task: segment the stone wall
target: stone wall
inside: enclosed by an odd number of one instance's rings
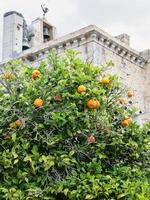
[[[143,82],[144,84],[143,83],[144,89],[144,102],[145,112],[144,121],[150,121],[150,62],[149,62],[145,65],[144,70],[144,78]]]

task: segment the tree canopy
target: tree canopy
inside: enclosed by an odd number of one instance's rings
[[[78,58],[78,53],[72,50],[67,50],[66,54],[62,57],[57,57],[52,51],[48,57],[48,63],[42,61],[38,67],[30,66],[24,64],[18,60],[14,60],[6,64],[3,68],[3,72],[0,76],[0,199],[13,200],[82,200],[86,199],[101,200],[114,200],[118,199],[125,200],[150,200],[150,136],[149,131],[150,125],[146,124],[141,127],[137,124],[133,117],[134,109],[130,102],[134,93],[123,87],[117,76],[109,73],[109,68],[113,62],[108,62],[106,67],[96,66],[90,63],[86,63]]]

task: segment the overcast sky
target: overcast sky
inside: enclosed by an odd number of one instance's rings
[[[45,2],[50,11],[47,15],[47,20],[57,27],[57,31],[59,36],[66,34],[88,25],[94,24],[103,29],[112,35],[116,35],[124,32],[131,36],[131,46],[137,50],[142,50],[150,48],[150,0],[0,0],[0,47],[1,49],[2,37],[3,14],[8,11],[15,10],[22,13],[26,20],[29,25],[33,19],[43,15],[42,13],[40,5]]]

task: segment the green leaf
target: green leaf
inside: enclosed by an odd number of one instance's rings
[[[14,164],[17,164],[19,160],[17,159],[15,159],[14,162]]]
[[[123,194],[119,194],[117,197],[117,199],[120,199],[128,195],[128,193],[121,193]]]
[[[63,185],[60,185],[57,189],[58,194],[59,193],[62,192],[63,188]]]
[[[62,161],[63,163],[67,165],[70,164],[70,158],[64,158]]]
[[[15,148],[12,148],[12,154],[15,159],[18,157],[18,153],[17,155]]]
[[[75,150],[73,150],[69,152],[69,157],[73,156],[75,152],[73,151]]]
[[[26,156],[24,159],[25,163],[27,161],[32,162],[32,160],[31,156],[27,155]]]
[[[15,142],[16,140],[16,133],[13,133],[12,136],[12,141]]]
[[[94,197],[95,196],[89,194],[87,195],[86,195],[85,199],[93,199]]]
[[[66,197],[69,191],[69,189],[67,188],[63,190],[65,191],[64,192],[64,193]]]
[[[46,162],[45,163],[45,168],[44,169],[45,171],[49,170],[53,165],[54,167],[55,162],[54,164],[54,161],[48,161]]]
[[[32,152],[34,156],[38,157],[39,155],[38,149],[37,145],[34,145],[32,149]]]

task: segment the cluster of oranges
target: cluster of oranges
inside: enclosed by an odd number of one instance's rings
[[[89,109],[98,109],[100,106],[100,102],[96,99],[90,99],[89,101],[88,99],[87,106]],[[84,93],[88,90],[87,89],[84,85],[80,85],[77,89],[77,92],[80,93]]]
[[[9,124],[9,128],[14,129],[14,128],[18,128],[22,125],[22,121],[19,119],[17,120],[16,121]],[[34,100],[33,105],[37,108],[39,108],[43,106],[44,102],[41,98],[38,98]],[[33,81],[34,80],[40,77],[41,73],[39,70],[34,70],[31,77],[32,77]],[[56,102],[60,102],[62,100],[60,95],[56,95],[54,98],[54,99]],[[5,79],[11,79],[12,77],[11,75],[13,74],[5,74]]]
[[[100,103],[97,99],[93,98],[87,101],[87,107],[90,109],[98,109],[100,107]],[[16,128],[18,128],[22,126],[22,120],[19,119],[14,122],[10,123],[9,126],[11,129]],[[44,102],[41,98],[38,98],[34,100],[33,105],[37,108],[39,108],[43,106]],[[129,126],[132,122],[132,118],[128,117],[129,118],[125,118],[121,123],[122,126],[125,127]],[[35,80],[41,76],[41,72],[38,70],[34,70],[31,76],[32,80]],[[84,93],[88,90],[87,89],[84,85],[80,85],[77,89],[77,92],[80,93]],[[87,137],[87,144],[95,143],[96,140],[94,136],[92,135]],[[101,81],[103,85],[107,86],[110,82],[110,81],[107,77],[103,77]],[[5,79],[10,80],[13,78],[13,74],[11,73],[6,73],[5,75]],[[61,96],[60,95],[56,95],[54,98],[55,101],[57,102],[61,102],[62,100]],[[129,98],[133,96],[134,95],[132,91],[128,91],[127,94]],[[122,104],[126,104],[126,100],[122,98],[120,100],[121,105]]]
[[[87,106],[90,109],[98,109],[100,106],[100,102],[96,99],[90,99],[89,101],[88,99]],[[131,117],[128,117],[121,121],[121,125],[124,127],[125,127],[129,126],[132,122],[133,121]],[[88,90],[87,89],[84,85],[80,85],[77,89],[77,92],[80,93],[84,93]],[[94,136],[90,136],[87,138],[87,142],[88,144],[96,142],[95,141],[95,140]],[[105,85],[107,85],[111,82],[110,81],[108,78],[104,77],[101,82]],[[119,100],[120,104],[124,105],[128,103],[127,102],[125,99],[121,98]],[[134,96],[133,90],[132,92],[131,90],[127,92],[127,96],[130,98]]]
[[[13,129],[21,127],[23,123],[21,119],[16,120],[15,122],[11,122],[9,125],[9,128]],[[43,100],[39,98],[38,98],[36,99],[35,99],[34,103],[33,103],[35,107],[41,107],[43,104]],[[40,77],[41,73],[39,70],[34,70],[31,77],[35,80],[35,79]],[[13,78],[13,74],[11,73],[5,73],[4,77],[5,77],[6,80],[11,80]]]
[[[33,80],[34,80],[40,77],[41,73],[39,70],[35,70],[33,71],[31,76]],[[4,74],[4,78],[7,80],[12,80],[14,76],[11,72],[7,72]]]
[[[119,100],[120,104],[124,105],[127,104],[127,100],[123,99],[125,98],[120,98]],[[128,99],[129,98],[130,98],[134,96],[134,92],[130,90],[127,92]]]
[[[100,106],[100,102],[96,99],[90,99],[89,101],[88,99],[87,106],[89,109],[98,109]],[[78,93],[83,93],[87,91],[87,89],[84,85],[80,85],[77,89]],[[104,77],[102,80],[102,82],[104,85],[108,85],[110,81],[108,78]]]
[[[129,117],[125,118],[125,119],[121,121],[121,125],[124,127],[128,127],[132,122],[133,121],[131,117]],[[127,92],[127,96],[130,98],[134,96],[134,92],[130,90]],[[128,103],[127,102],[125,99],[121,98],[119,100],[120,104],[124,105]]]
[[[87,103],[87,107],[90,109],[98,109],[100,106],[100,102],[96,99],[89,99]],[[92,135],[87,137],[87,141],[86,141],[88,145],[96,142],[96,140],[94,136]],[[77,92],[80,93],[84,93],[88,90],[87,89],[84,85],[80,85],[77,89]]]
[[[94,99],[89,99],[87,103],[87,107],[90,109],[98,109],[100,106],[100,102],[96,99],[92,98]],[[77,89],[78,93],[83,93],[87,91],[87,89],[84,85],[80,85]],[[110,81],[107,77],[103,77],[101,81],[103,83],[101,84],[107,85],[111,82]]]
[[[9,129],[10,127],[12,129],[21,127],[23,123],[21,119],[16,120],[15,122],[11,122],[9,125]]]
[[[36,108],[39,108],[43,106],[44,102],[42,99],[38,98],[34,100],[34,103],[33,103]],[[40,77],[41,76],[41,72],[39,70],[35,70],[33,71],[31,76],[33,80],[34,80]]]

